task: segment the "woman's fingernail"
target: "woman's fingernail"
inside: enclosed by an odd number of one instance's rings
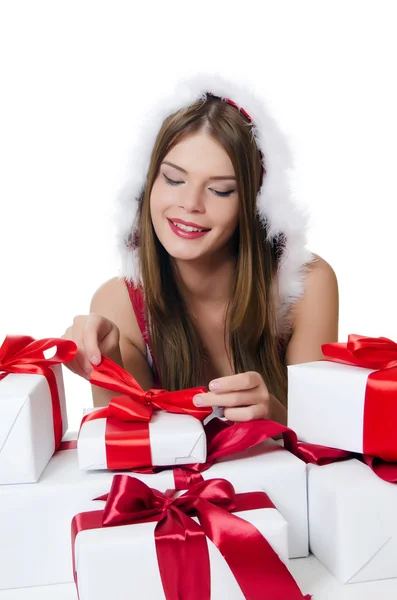
[[[194,396],[193,401],[194,405],[199,406],[203,406],[203,399],[202,397],[198,395],[199,396]]]
[[[98,357],[97,356],[93,356],[90,358],[90,362],[95,365],[98,365],[100,361]]]
[[[214,390],[218,390],[220,389],[220,385],[219,381],[214,380],[209,383],[209,388],[212,392]]]

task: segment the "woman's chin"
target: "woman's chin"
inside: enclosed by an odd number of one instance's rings
[[[171,258],[177,261],[184,261],[186,262],[199,261],[207,256],[207,253],[189,252],[183,252],[166,248],[167,252]]]
[[[202,258],[209,254],[208,248],[198,247],[203,245],[201,244],[196,244],[197,240],[181,240],[181,242],[177,243],[168,239],[161,240],[161,242],[169,256],[176,260],[187,261],[197,260]]]

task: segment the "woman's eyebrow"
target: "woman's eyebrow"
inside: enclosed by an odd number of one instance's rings
[[[233,175],[229,175],[227,176],[215,176],[208,178],[211,180],[236,180],[236,177]],[[174,168],[180,171],[185,174],[189,174],[186,170],[179,166],[175,164],[168,161],[163,161],[162,165],[163,164],[165,164]]]

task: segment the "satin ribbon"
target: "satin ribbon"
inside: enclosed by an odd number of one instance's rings
[[[201,473],[211,467],[216,460],[236,454],[247,450],[263,442],[276,436],[282,436],[284,441],[284,447],[294,454],[302,458],[299,454],[297,437],[294,431],[277,422],[269,420],[259,420],[233,424],[214,417],[205,427],[207,442],[207,459],[206,463],[173,468],[175,488],[180,490],[187,489],[198,482],[203,480]]]
[[[284,443],[284,448],[308,464],[325,465],[344,460],[355,458],[367,464],[377,476],[389,483],[397,483],[397,463],[388,463],[379,458],[374,457],[314,444],[299,442],[296,433],[288,427],[274,421],[266,420],[232,424],[218,419],[213,419],[205,427],[207,439],[207,459],[206,463],[173,468],[175,488],[180,490],[185,489],[203,480],[201,473],[209,468],[217,459],[233,455],[253,447],[260,443],[277,436],[282,436]],[[156,469],[151,472],[159,472],[161,468]]]
[[[185,489],[195,482],[202,480],[200,472],[210,467],[217,458],[228,456],[248,449],[265,440],[280,435],[284,436],[284,444],[287,449],[306,462],[320,465],[350,458],[356,458],[364,462],[380,477],[388,482],[397,483],[397,464],[386,463],[379,456],[362,455],[318,445],[298,442],[296,435],[292,430],[275,422],[264,420],[231,425],[214,418],[205,427],[207,438],[207,460],[205,464],[173,469],[177,489]],[[372,338],[354,335],[350,335],[347,344],[338,343],[322,345],[323,353],[335,362],[374,369],[383,369],[394,373],[397,366],[397,344],[387,338]],[[366,398],[366,406],[364,431],[373,431],[379,434],[376,443],[378,448],[383,435],[384,417],[376,406],[379,399],[372,395]],[[160,472],[164,467],[151,468],[146,455],[145,461],[134,465],[125,463],[124,467],[114,468],[130,468],[142,473]],[[117,391],[124,392],[123,388],[110,387],[108,377],[99,373],[96,367],[93,372],[96,384]],[[121,370],[122,377],[131,378],[141,396],[146,394],[131,376],[112,362],[110,379],[112,379],[115,368]],[[396,439],[397,428],[388,426],[389,434],[386,439],[390,442],[392,438]],[[366,440],[365,449],[366,454],[371,449],[369,441],[374,439],[374,435],[364,434]],[[149,396],[165,392],[162,390],[149,390]],[[377,374],[383,371],[370,373],[371,380],[376,380]],[[388,394],[389,408],[394,408],[391,399],[392,394]],[[231,427],[230,431],[215,437],[216,434]],[[106,414],[99,416],[99,411],[95,411],[96,418],[103,418]],[[105,366],[109,359],[103,359],[104,363],[98,366]],[[198,388],[193,393],[197,393],[203,389]],[[84,419],[95,418],[89,415]],[[215,433],[213,428],[219,428]],[[395,382],[393,379],[393,393]],[[140,468],[146,464],[147,468]],[[371,413],[375,413],[375,419]]]
[[[145,391],[129,373],[108,358],[103,357],[101,363],[93,368],[90,378],[90,383],[121,394],[112,398],[108,406],[90,413],[83,418],[81,426],[88,421],[106,418],[106,431],[105,438],[107,462],[108,469],[128,469],[152,465],[149,431],[149,424],[154,410],[158,409],[177,414],[184,414],[192,416],[202,421],[212,412],[212,408],[198,408],[193,403],[193,398],[196,394],[207,391],[203,387],[193,388],[172,392],[159,389],[152,389]]]
[[[0,375],[0,380],[10,373],[25,374],[38,374],[44,376],[48,383],[51,395],[54,430],[55,450],[59,448],[62,439],[63,431],[62,415],[58,389],[55,375],[51,367],[57,364],[65,363],[71,361],[74,357],[77,351],[77,346],[73,341],[55,338],[47,338],[40,340],[36,340],[29,336],[14,335],[6,337],[0,349],[0,371],[6,372]],[[56,354],[51,358],[45,358],[44,351],[57,346]]]
[[[397,461],[397,343],[385,337],[372,338],[353,334],[348,336],[348,342],[326,344],[322,346],[322,351],[327,361],[335,362],[376,370],[368,375],[364,403],[363,444],[363,454],[378,457],[386,461],[393,462]]]
[[[78,532],[88,529],[146,522],[157,522],[154,533],[158,565],[166,600],[209,600],[211,591],[210,578],[210,565],[206,536],[210,539],[222,554],[233,574],[246,600],[310,600],[310,595],[303,596],[291,574],[267,541],[252,524],[238,517],[230,512],[275,507],[264,492],[254,492],[236,495],[233,486],[225,479],[213,479],[194,486],[180,497],[173,497],[173,491],[163,494],[135,478],[124,475],[115,475],[109,495],[97,499],[106,500],[105,510],[78,514],[72,520],[72,550],[75,582],[78,586],[74,551],[75,539]],[[191,516],[198,516],[199,524],[193,520]]]

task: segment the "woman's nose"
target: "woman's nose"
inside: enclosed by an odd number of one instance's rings
[[[181,202],[180,206],[188,212],[204,212],[204,202],[203,193],[202,189],[195,189],[190,188],[190,189],[185,191],[183,198],[180,198]]]

